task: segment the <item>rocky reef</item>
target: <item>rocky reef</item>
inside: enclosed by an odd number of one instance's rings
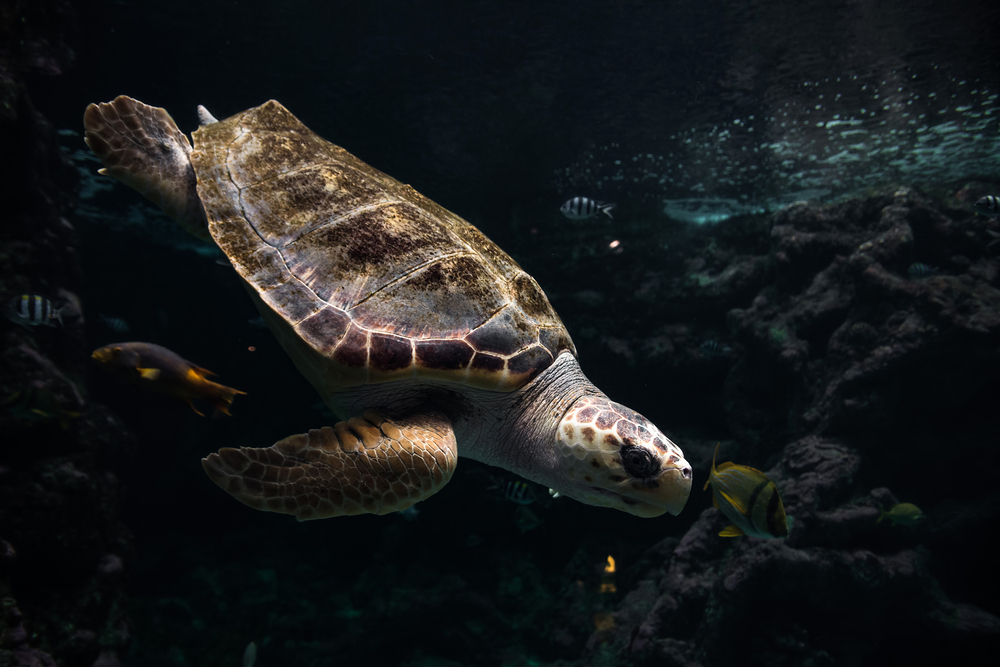
[[[954,196],[946,203],[915,188],[900,187],[834,204],[796,203],[754,223],[769,241],[766,253],[755,252],[733,219],[705,232],[701,247],[686,245],[688,281],[649,272],[658,304],[689,304],[701,312],[629,340],[594,339],[595,344],[666,382],[707,374],[719,390],[704,393],[716,406],[687,406],[700,417],[674,424],[697,441],[698,431],[723,439],[723,459],[759,466],[777,483],[793,525],[786,541],[717,537],[728,521],[716,510],[708,507],[680,539],[670,538],[653,548],[612,615],[614,623],[590,636],[583,659],[560,665],[705,665],[730,664],[807,665],[917,663],[973,657],[1000,645],[1000,622],[986,541],[1000,523],[1000,495],[991,481],[998,472],[996,401],[1000,398],[1000,284],[996,254],[997,220],[973,214]],[[879,520],[880,513],[902,501],[916,503],[927,517],[909,526]],[[714,441],[693,446],[683,438],[701,480],[707,472]],[[607,317],[641,310],[641,292],[613,305]],[[967,200],[987,193],[986,186],[975,184],[958,192]],[[689,509],[706,506],[694,491]]]
[[[0,150],[7,168],[0,187],[4,210],[0,234],[0,297],[4,302],[22,293],[39,294],[68,305],[64,327],[22,327],[4,320],[0,335],[0,534],[0,665],[113,667],[128,638],[124,581],[125,564],[130,555],[131,538],[119,519],[118,483],[108,461],[122,453],[130,437],[116,417],[88,400],[84,379],[85,339],[78,295],[82,288],[76,232],[68,218],[75,202],[76,172],[60,150],[56,131],[34,108],[24,82],[25,76],[56,76],[72,63],[73,55],[66,42],[73,23],[72,3],[51,1],[6,6],[0,13]]]

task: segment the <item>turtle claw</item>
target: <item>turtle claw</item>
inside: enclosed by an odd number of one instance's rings
[[[386,420],[376,411],[366,411],[363,417],[355,417],[346,422],[288,437],[267,448],[224,448],[202,459],[203,468],[214,482],[241,502],[257,509],[295,515],[300,520],[369,513],[384,514],[405,509],[437,492],[450,480],[457,463],[457,448],[450,423],[443,416],[422,414],[399,420]]]

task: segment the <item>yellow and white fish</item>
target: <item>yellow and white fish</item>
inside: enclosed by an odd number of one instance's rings
[[[713,486],[713,505],[733,522],[718,534],[724,537],[735,537],[743,535],[760,538],[783,538],[788,536],[788,523],[784,507],[775,484],[761,472],[751,467],[727,462],[716,467],[715,463],[719,448],[717,444],[709,478],[704,487],[707,491],[709,485]]]
[[[81,412],[63,410],[57,397],[49,391],[35,387],[28,387],[24,389],[16,391],[8,397],[3,403],[9,413],[16,420],[28,422],[58,422],[63,430],[67,430],[72,420],[81,416]]]

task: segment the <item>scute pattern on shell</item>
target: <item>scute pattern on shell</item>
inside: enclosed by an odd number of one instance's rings
[[[303,373],[317,387],[335,387],[387,381],[413,376],[428,376],[503,391],[516,390],[549,365],[563,351],[576,352],[571,339],[539,286],[506,254],[469,223],[313,133],[280,104],[273,101],[195,131],[192,158],[212,237],[265,306],[262,310]]]

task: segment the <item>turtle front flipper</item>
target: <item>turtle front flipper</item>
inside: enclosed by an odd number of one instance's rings
[[[126,96],[119,96],[113,102],[88,105],[84,114],[85,142],[106,167],[99,172],[110,175],[136,190],[154,203],[191,233],[203,240],[211,241],[204,210],[197,192],[197,181],[190,157],[192,150],[191,144],[164,109],[150,106]]]
[[[256,509],[296,515],[299,521],[365,513],[384,514],[405,509],[437,492],[450,480],[457,463],[457,448],[451,424],[444,416],[424,413],[397,420],[386,420],[377,411],[367,410],[363,415],[335,425],[288,437],[267,448],[224,448],[202,460],[204,469],[212,480],[238,500]]]

